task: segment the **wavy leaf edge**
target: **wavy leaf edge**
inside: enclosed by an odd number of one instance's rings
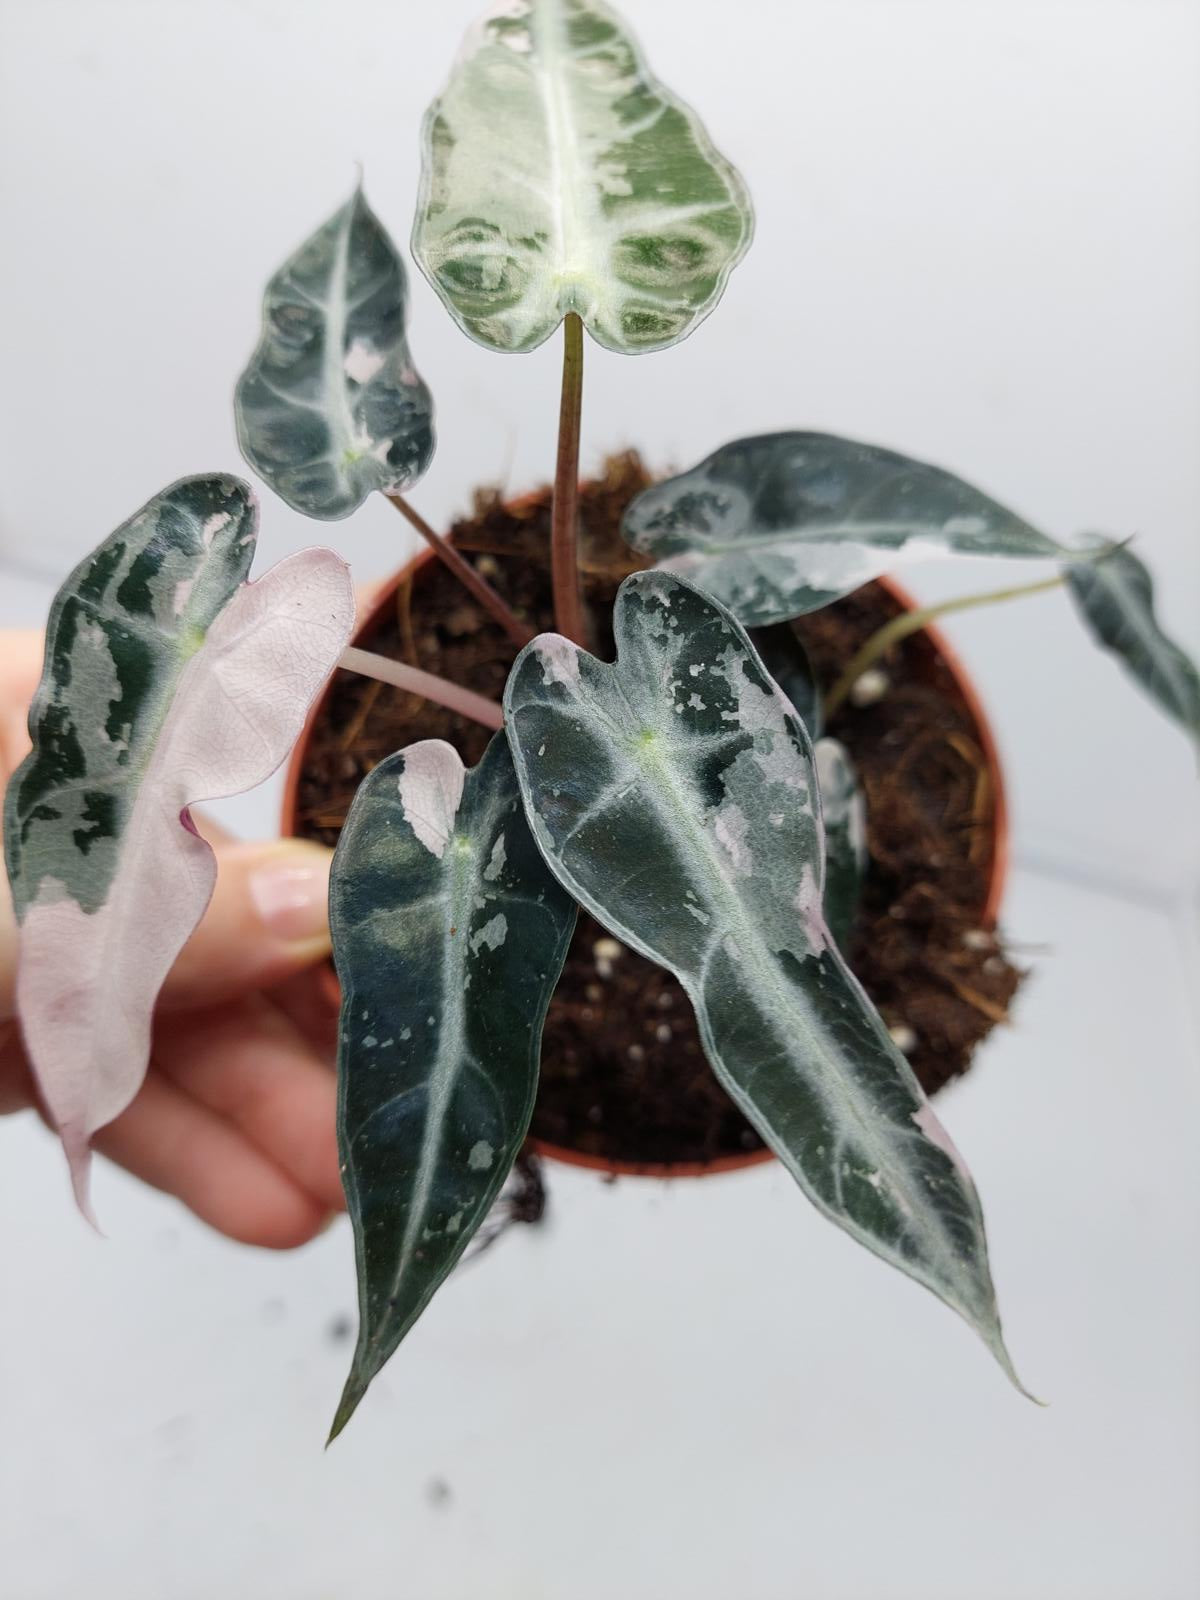
[[[506,739],[501,731],[472,769],[445,740],[420,740],[377,765],[360,786],[335,851],[330,900],[335,959],[343,985],[339,1038],[338,1129],[344,1187],[354,1231],[360,1322],[354,1356],[329,1439],[341,1433],[374,1378],[400,1345],[458,1262],[498,1194],[526,1135],[537,1086],[543,1024],[574,927],[577,908],[542,860],[529,832]],[[407,1141],[413,1159],[401,1159]]]
[[[988,1266],[981,1208],[965,1165],[904,1059],[838,953],[820,915],[821,870],[807,867],[801,877],[803,906],[798,920],[811,954],[819,950],[840,970],[847,992],[857,995],[877,1047],[888,1059],[896,1083],[912,1101],[911,1115],[902,1119],[910,1137],[918,1135],[924,1160],[939,1163],[937,1185],[951,1185],[962,1201],[962,1222],[978,1250],[975,1305],[938,1284],[928,1271],[886,1253],[879,1242],[838,1216],[818,1193],[722,1063],[709,1009],[698,989],[696,977],[650,942],[643,928],[613,910],[557,856],[554,837],[541,812],[537,787],[531,777],[534,748],[540,758],[548,746],[548,734],[522,731],[520,720],[524,673],[538,672],[540,688],[550,695],[557,684],[569,699],[586,671],[591,686],[620,678],[623,650],[633,655],[638,648],[636,631],[623,623],[623,612],[636,592],[661,585],[681,591],[721,618],[724,633],[744,650],[744,659],[769,687],[777,706],[768,715],[786,729],[797,750],[811,767],[811,742],[772,682],[735,616],[700,589],[675,576],[653,569],[632,575],[623,582],[616,603],[617,660],[606,665],[557,634],[541,635],[525,648],[511,672],[505,697],[508,730],[528,817],[542,855],[569,893],[620,940],[674,973],[686,990],[696,1012],[706,1053],[721,1082],[778,1155],[817,1207],[873,1252],[896,1265],[955,1310],[979,1333],[1010,1380],[1021,1393],[1033,1399],[1017,1376],[1003,1340]],[[627,684],[619,691],[629,705]]]

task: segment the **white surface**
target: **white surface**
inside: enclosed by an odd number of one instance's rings
[[[0,1600],[609,1600],[1191,1600],[1200,1590],[1200,1325],[1196,932],[1182,897],[1195,890],[1195,787],[1182,739],[1134,696],[1051,598],[976,616],[955,630],[998,724],[1015,793],[1017,854],[1057,875],[1017,873],[1005,920],[1036,966],[1017,1016],[941,1108],[980,1180],[1012,1351],[1047,1411],[1016,1397],[963,1325],[822,1223],[777,1169],[669,1187],[555,1171],[550,1226],[506,1239],[444,1291],[331,1452],[320,1449],[350,1351],[330,1330],[354,1305],[346,1226],[287,1259],[225,1245],[160,1197],[102,1168],[96,1198],[111,1238],[101,1245],[71,1213],[60,1158],[30,1118],[0,1121]],[[687,463],[727,437],[761,428],[815,424],[929,453],[1050,526],[1142,530],[1175,631],[1197,645],[1200,527],[1196,49],[1200,13],[1190,4],[747,2],[731,46],[717,0],[638,0],[645,45],[746,173],[759,205],[760,236],[717,313],[688,345],[635,366],[591,350],[585,415],[590,451],[637,440],[653,461]],[[417,114],[441,78],[466,10],[378,3],[7,1],[0,69],[6,318],[0,320],[0,553],[56,574],[154,489],[181,473],[236,464],[227,393],[254,334],[260,280],[346,188],[362,156],[372,199],[400,238],[408,230]],[[483,477],[530,483],[550,466],[555,352],[505,361],[469,346],[418,282],[413,344],[440,403],[442,450],[418,501],[442,517]],[[405,542],[382,505],[328,531],[367,573],[390,566]],[[36,620],[46,585],[5,574],[0,554],[0,626]],[[265,555],[311,541],[313,528],[267,500]],[[246,833],[271,829],[277,785],[226,809]],[[979,565],[921,579],[929,594],[989,585],[997,569]],[[1067,882],[1075,871],[1129,890],[1124,898]],[[761,87],[748,82],[754,37],[765,39]]]
[[[652,63],[702,111],[718,144],[742,168],[756,201],[759,234],[716,313],[680,348],[630,359],[588,348],[584,460],[635,442],[654,466],[688,465],[732,436],[809,425],[889,444],[954,468],[1061,536],[1087,527],[1131,535],[1162,579],[1164,616],[1184,642],[1200,650],[1200,109],[1196,92],[1200,5],[1169,0],[744,0],[637,0],[635,21]],[[406,241],[415,197],[418,118],[441,83],[476,0],[171,0],[0,0],[0,195],[5,225],[0,281],[9,314],[0,321],[0,546],[13,562],[58,572],[154,492],[181,474],[238,466],[229,397],[255,336],[265,276],[348,192],[361,159],[370,198],[399,241]],[[1197,878],[1200,844],[1189,756],[1177,733],[1136,698],[1055,594],[956,627],[994,715],[1010,769],[1021,848],[1166,894]],[[463,507],[480,481],[528,487],[552,468],[558,349],[507,359],[471,345],[414,272],[411,343],[439,407],[439,456],[414,498],[436,521]],[[340,525],[315,526],[267,498],[263,557],[315,540],[336,541],[363,576],[390,568],[408,545],[407,529],[381,500]],[[922,592],[969,592],[1020,572],[977,563],[917,579]]]
[[[982,1187],[1010,1343],[1024,1379],[1051,1404],[1041,1411],[1011,1391],[980,1343],[929,1296],[879,1265],[815,1215],[779,1169],[667,1186],[552,1169],[553,1213],[544,1232],[507,1237],[445,1288],[333,1448],[320,1448],[350,1353],[329,1331],[354,1305],[346,1225],[286,1259],[224,1245],[164,1201],[101,1166],[95,1200],[112,1237],[101,1245],[70,1212],[59,1157],[32,1123],[0,1124],[0,1258],[4,1280],[0,1594],[19,1600],[91,1595],[129,1600],[568,1600],[657,1600],[678,1595],[763,1600],[1192,1600],[1200,1586],[1195,1510],[1200,1491],[1195,1046],[1173,931],[1164,913],[1020,874],[1008,916],[1015,935],[1050,943],[1008,1032],[941,1106]]]

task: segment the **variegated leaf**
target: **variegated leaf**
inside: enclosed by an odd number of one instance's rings
[[[331,914],[335,956],[343,991],[339,1061],[339,1135],[347,1200],[355,1232],[360,1312],[358,1346],[332,1430],[340,1433],[369,1385],[457,1261],[500,1189],[525,1136],[534,1101],[543,1021],[575,922],[576,908],[548,871],[529,834],[505,735],[498,733],[477,767],[467,772],[453,747],[436,739],[415,744],[374,768],[358,792],[338,844],[332,873]]]
[[[26,1045],[47,1107],[63,1139],[81,1206],[86,1210],[87,1141],[131,1101],[147,1070],[151,1013],[161,982],[208,903],[216,871],[212,851],[190,826],[189,805],[243,791],[266,778],[286,756],[314,696],[336,662],[354,620],[353,594],[345,565],[330,552],[310,549],[281,562],[256,583],[243,583],[253,555],[258,514],[249,488],[234,477],[210,476],[183,480],[161,493],[101,544],[66,580],[49,613],[44,673],[29,716],[33,749],[7,786],[4,847],[20,931],[17,1001]]]
[[[943,470],[881,448],[825,434],[788,432],[739,440],[722,447],[690,471],[643,491],[628,506],[622,527],[628,542],[667,569],[697,584],[729,608],[747,628],[777,622],[821,608],[880,575],[924,559],[952,554],[1018,557],[1062,557],[1064,548],[985,495]]]
[[[406,334],[407,283],[401,257],[359,190],[289,258],[267,285],[261,338],[237,386],[235,408],[239,442],[247,461],[290,506],[322,521],[345,518],[375,490],[399,490],[415,482],[428,468],[434,449],[431,396],[412,365]]]
[[[715,149],[695,114],[653,77],[625,24],[600,0],[500,0],[470,32],[447,88],[427,113],[423,134],[423,177],[413,236],[413,254],[454,317],[469,335],[497,351],[528,351],[547,339],[568,312],[577,312],[599,343],[625,354],[662,348],[683,338],[714,307],[752,235],[752,211],[740,177]]]
[[[820,739],[824,724],[823,707],[820,689],[806,651],[794,627],[788,621],[771,626],[749,631],[751,641],[771,676],[798,713],[812,742]]]
[[[667,574],[650,571],[626,579],[614,609],[617,662],[605,665],[558,635],[541,635],[518,656],[506,691],[506,724],[535,838],[563,885],[622,941],[676,973],[695,1008],[704,1047],[720,1081],[819,1209],[871,1250],[930,1288],[978,1329],[1010,1376],[988,1266],[982,1215],[973,1183],[903,1057],[834,946],[822,916],[825,856],[811,742],[733,617],[701,592]]]
[[[1200,742],[1200,672],[1181,648],[1163,633],[1155,615],[1153,579],[1145,566],[1127,547],[1111,548],[1093,560],[1069,564],[1065,573],[1071,596],[1097,642],[1117,657],[1126,671],[1167,714],[1182,725],[1195,741]]]
[[[839,949],[845,952],[852,934],[867,864],[866,803],[852,761],[843,744],[826,736],[815,741],[813,752],[824,827],[826,863],[823,903],[825,921]]]

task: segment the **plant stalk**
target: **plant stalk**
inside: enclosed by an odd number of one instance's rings
[[[957,612],[1032,595],[1062,586],[1065,581],[1061,574],[1030,584],[1005,588],[980,594],[958,597],[902,613],[875,632],[855,654],[824,700],[825,716],[830,718],[843,703],[859,678],[895,644],[941,617]]]
[[[431,546],[445,566],[504,629],[519,650],[535,636],[534,631],[518,618],[495,589],[479,574],[471,563],[444,538],[399,494],[390,493],[385,496]]]
[[[498,703],[437,676],[386,657],[354,647],[347,647],[337,664],[342,668],[377,680],[434,702],[492,729],[499,729],[503,723],[503,708]]]
[[[579,315],[570,312],[565,316],[562,382],[551,529],[551,562],[554,611],[558,631],[576,644],[586,647],[586,629],[580,589],[577,551],[579,463],[583,367],[583,326]]]

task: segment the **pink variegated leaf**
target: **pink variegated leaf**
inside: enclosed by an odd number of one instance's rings
[[[64,1142],[79,1203],[86,1213],[89,1139],[132,1101],[148,1068],[151,1012],[165,976],[208,905],[217,872],[212,852],[190,824],[189,806],[244,791],[265,779],[285,759],[316,693],[335,665],[353,624],[353,595],[346,566],[330,551],[311,549],[285,559],[254,583],[244,582],[253,554],[258,510],[247,486],[233,477],[205,476],[181,481],[159,495],[99,546],[63,584],[50,613],[44,671],[29,717],[33,750],[9,783],[5,815],[6,859],[20,931],[17,1001],[26,1046],[46,1106]]]

